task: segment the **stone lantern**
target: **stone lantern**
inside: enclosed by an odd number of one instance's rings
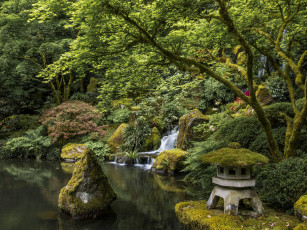
[[[254,211],[258,214],[263,212],[262,204],[254,188],[256,183],[255,179],[251,177],[252,171],[252,166],[258,164],[264,164],[268,163],[269,159],[262,155],[240,147],[239,143],[231,143],[228,148],[224,148],[205,154],[200,158],[203,162],[217,165],[217,176],[212,178],[212,182],[216,185],[213,190],[207,203],[207,208],[211,209],[215,208],[220,198],[224,198],[224,213],[235,215],[239,214],[238,213],[239,201],[243,199],[249,199],[251,205]]]

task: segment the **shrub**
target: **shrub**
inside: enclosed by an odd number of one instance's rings
[[[146,139],[149,134],[150,136],[151,131],[144,117],[139,117],[136,121],[136,122],[135,126],[130,124],[125,128],[124,133],[124,144],[121,146],[123,150],[128,151],[137,151],[141,150],[142,146]]]
[[[282,102],[278,103],[275,103],[271,105],[267,106],[264,107],[264,111],[272,126],[274,128],[287,125],[285,119],[281,116],[281,112],[286,114],[291,117],[294,115],[291,104],[288,102]],[[257,117],[256,113],[255,115],[254,114],[255,118]]]
[[[114,123],[127,123],[129,119],[130,113],[129,109],[128,108],[125,108],[121,109],[117,109],[110,114],[107,118],[107,120],[108,120]]]
[[[249,148],[251,150],[262,154],[266,156],[271,159],[272,157],[272,155],[270,151],[266,136],[264,132],[261,132],[250,145]],[[273,129],[272,128],[273,135],[278,144],[280,150],[281,150],[282,153],[284,148],[285,135],[286,131],[286,127],[281,127]]]
[[[100,141],[94,141],[90,140],[84,143],[84,144],[95,153],[98,159],[103,160],[104,160],[110,156],[110,149],[108,145],[108,144],[105,143]]]
[[[51,152],[52,146],[52,140],[51,138],[47,136],[43,136],[44,130],[44,128],[45,127],[41,126],[35,130],[30,130],[26,132],[24,136],[10,139],[6,142],[5,148],[5,155],[1,157],[3,157],[7,158],[18,157],[22,158],[27,157],[34,157],[39,158],[46,157],[50,158],[53,153],[54,153],[54,148]]]
[[[260,125],[256,119],[255,118],[243,117],[239,117],[234,119],[230,119],[224,123],[224,125],[219,128],[214,134],[214,140],[219,141],[223,140],[226,142],[236,142],[240,143],[242,147],[248,148],[248,147],[253,140],[261,133],[262,129]]]
[[[76,136],[80,136],[91,133],[92,135],[96,135],[101,138],[106,135],[107,131],[105,130],[106,126],[104,125],[99,125],[100,120],[102,116],[96,108],[87,103],[79,101],[68,101],[52,109],[45,111],[41,119],[41,123],[46,126],[47,126],[48,130],[49,136],[53,138],[53,142],[59,141],[61,143],[65,140]]]
[[[264,202],[266,202],[268,206],[284,210],[288,210],[293,208],[294,204],[300,197],[306,193],[307,189],[307,157],[303,158],[291,158],[284,160],[279,163],[275,164],[270,164],[261,169],[261,172],[257,176],[257,189]]]

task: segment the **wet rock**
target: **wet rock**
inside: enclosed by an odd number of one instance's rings
[[[123,123],[118,127],[114,133],[110,138],[108,142],[108,144],[112,153],[116,153],[120,151],[120,146],[124,143],[124,139],[123,135],[124,131],[128,125],[129,124]]]
[[[203,135],[194,131],[193,128],[198,125],[209,121],[209,120],[208,116],[203,115],[199,110],[195,109],[194,110],[187,114],[181,117],[179,121],[179,133],[177,139],[177,148],[185,150],[191,146],[190,142],[193,141],[199,141],[203,139],[204,137]]]
[[[62,148],[61,153],[61,159],[62,159],[67,162],[75,162],[81,159],[84,154],[84,152],[86,149],[86,145],[82,144],[68,143]]]
[[[58,205],[64,212],[70,214],[73,219],[81,220],[86,219],[94,219],[99,217],[104,214],[110,205],[117,197],[110,184],[109,183],[107,178],[102,170],[101,165],[99,164],[94,152],[88,149],[86,149],[82,158],[75,165],[74,171],[72,177],[68,183],[61,191],[59,197],[59,201]]]
[[[151,134],[151,135],[147,137],[144,144],[142,148],[144,152],[145,151],[154,150],[158,149],[161,143],[161,135],[157,127],[153,127]]]
[[[185,166],[183,162],[186,158],[187,152],[183,150],[179,149],[173,149],[169,150],[166,150],[160,153],[156,159],[152,167],[152,171],[154,171],[161,174],[172,174],[180,172]]]
[[[269,91],[265,86],[259,85],[259,86],[256,92],[256,96],[261,105],[263,106],[271,104],[273,101],[273,99]]]
[[[307,223],[307,195],[303,195],[305,196],[301,196],[299,200],[296,202],[294,206],[295,214],[299,220],[304,222]]]

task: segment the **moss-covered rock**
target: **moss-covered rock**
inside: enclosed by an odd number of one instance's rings
[[[207,122],[209,121],[209,117],[202,114],[199,110],[195,109],[194,110],[187,114],[183,116],[179,119],[179,133],[177,139],[177,143],[176,147],[185,150],[190,147],[191,147],[191,141],[199,141],[203,140],[203,135],[200,133],[195,132],[193,128],[198,125],[202,123]]]
[[[248,149],[242,148],[236,148],[239,146],[232,143],[231,144],[228,148],[222,148],[218,150],[207,153],[200,157],[200,160],[205,163],[220,165],[234,167],[244,167],[259,164],[266,164],[269,162],[269,158],[268,158],[261,154],[253,152]]]
[[[116,199],[116,195],[109,183],[107,178],[102,170],[101,165],[99,164],[94,152],[88,149],[86,149],[82,158],[75,165],[72,177],[66,186],[62,188],[59,197],[58,205],[65,213],[69,213],[73,219],[79,219],[77,220],[97,218],[102,215],[103,215],[104,211],[108,208],[112,201]]]
[[[154,150],[158,149],[161,143],[161,135],[157,127],[153,127],[151,134],[146,139],[142,147],[142,150],[145,151]]]
[[[84,152],[86,149],[87,148],[86,145],[82,144],[68,143],[62,148],[61,153],[61,159],[63,159],[65,161],[73,162],[78,160],[81,159],[84,154]]]
[[[263,106],[271,104],[273,101],[273,99],[269,91],[265,86],[261,85],[259,85],[257,90],[256,92],[256,96],[261,105]]]
[[[112,153],[116,153],[120,151],[120,147],[124,142],[124,138],[123,136],[125,128],[129,125],[125,123],[124,123],[120,125],[113,134],[108,141],[108,144]]]
[[[301,196],[300,199],[296,202],[294,206],[295,214],[298,218],[300,220],[305,222],[306,224],[307,222],[307,195],[303,195],[305,196]]]
[[[264,213],[256,218],[252,218],[248,216],[234,216],[228,215],[223,213],[223,208],[221,205],[218,209],[214,209],[208,210],[206,207],[206,201],[191,201],[189,202],[183,202],[176,204],[175,209],[176,215],[180,222],[186,225],[193,230],[240,230],[249,230],[260,229],[265,230],[269,229],[282,230],[286,230],[291,229],[299,224],[298,220],[293,216],[287,215],[283,213],[277,212],[271,209],[267,208],[265,209]]]
[[[91,77],[90,80],[90,82],[88,86],[87,87],[87,92],[94,92],[96,88],[98,83],[98,79],[97,79],[93,77]]]
[[[186,159],[186,155],[189,153],[185,151],[180,149],[172,149],[170,150],[166,150],[160,153],[156,159],[152,167],[152,170],[157,172],[160,173],[167,173],[172,174],[178,172],[180,172],[184,167],[183,161]]]
[[[74,163],[62,162],[61,165],[62,171],[64,171],[66,173],[71,174],[73,173],[75,164]]]
[[[307,230],[307,224],[302,223],[298,225],[292,230]]]

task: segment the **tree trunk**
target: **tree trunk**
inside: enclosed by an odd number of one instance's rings
[[[278,162],[281,161],[281,156],[279,148],[277,143],[274,137],[272,132],[272,128],[270,122],[265,115],[264,111],[262,107],[259,103],[258,101],[251,103],[250,105],[254,108],[258,118],[258,120],[262,126],[263,129],[266,135],[267,140],[269,145],[270,151],[272,155],[274,162]]]

